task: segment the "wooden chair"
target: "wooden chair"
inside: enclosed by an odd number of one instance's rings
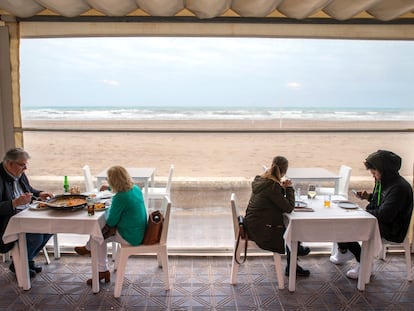
[[[340,195],[346,198],[348,198],[348,192],[350,180],[352,169],[351,167],[345,165],[341,165],[340,167],[339,174],[341,177],[339,181],[338,188],[338,195]],[[322,194],[333,195],[335,194],[335,188],[325,187],[319,187],[318,189],[318,193]]]
[[[152,186],[148,187],[148,200],[151,200],[152,204],[156,199],[162,200],[165,196],[171,197],[171,192],[172,178],[174,170],[174,166],[175,165],[171,164],[167,181],[165,187],[156,187]]]
[[[237,276],[239,264],[236,262],[236,258],[240,263],[240,252],[244,250],[245,244],[244,240],[240,240],[239,246],[238,250],[241,251],[236,253],[235,249],[239,230],[238,217],[239,216],[238,209],[236,205],[236,197],[235,193],[231,193],[231,207],[233,224],[234,234],[234,247],[233,252],[231,272],[230,283],[234,285],[237,283]],[[273,257],[274,261],[276,274],[278,282],[278,289],[284,289],[284,278],[281,260],[281,255],[278,253],[273,253]],[[251,250],[267,252],[259,247],[254,241],[248,240],[248,251]]]
[[[117,252],[117,256],[115,261],[114,270],[116,270],[116,278],[114,290],[114,297],[120,297],[127,263],[129,256],[133,255],[148,254],[154,253],[157,255],[158,265],[163,268],[165,286],[166,290],[170,290],[169,276],[167,243],[171,204],[169,197],[165,196],[164,199],[164,219],[160,242],[152,245],[140,245],[136,246],[124,245],[120,245]]]

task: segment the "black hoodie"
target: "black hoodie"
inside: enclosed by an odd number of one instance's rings
[[[368,212],[375,216],[378,220],[381,236],[387,240],[392,242],[401,243],[404,239],[407,233],[410,223],[413,206],[413,191],[410,184],[398,173],[401,166],[401,158],[393,152],[382,150],[378,150],[367,157],[366,161],[368,166],[378,170],[381,174],[381,180],[377,181],[372,194],[370,198],[370,202],[366,208]]]

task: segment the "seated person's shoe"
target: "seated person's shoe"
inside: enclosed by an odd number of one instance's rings
[[[104,280],[106,284],[110,282],[110,273],[109,271],[105,271],[103,272],[99,272],[99,281]],[[92,279],[88,279],[87,282],[87,284],[91,286],[92,284]]]
[[[347,249],[345,253],[342,253],[338,248],[336,252],[334,255],[330,256],[330,261],[335,264],[342,264],[354,258],[354,255],[348,250]]]
[[[309,247],[305,247],[301,245],[299,245],[298,250],[298,254],[296,255],[301,256],[305,256],[309,254],[311,250],[310,249]]]
[[[33,270],[37,273],[40,273],[42,271],[42,267],[37,265],[35,265],[34,261],[29,261],[29,269]]]
[[[308,277],[310,275],[310,271],[306,269],[304,269],[298,265],[297,264],[296,271],[296,276],[301,276]],[[288,276],[289,276],[289,266],[287,266],[285,270],[285,275]]]
[[[354,268],[348,271],[347,270],[346,276],[351,279],[358,279],[359,275],[359,271],[360,267],[359,265]]]
[[[80,246],[82,247],[75,247],[74,249],[77,254],[82,255],[89,255],[91,254],[90,250],[86,249],[86,247],[84,246]]]
[[[36,271],[30,268],[29,269],[29,274],[30,278],[32,278],[36,276]],[[9,268],[11,272],[16,273],[14,263],[11,263],[9,267]]]

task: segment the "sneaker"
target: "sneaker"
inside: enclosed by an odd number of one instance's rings
[[[301,276],[308,277],[310,275],[310,271],[306,269],[304,269],[298,265],[297,264],[296,271],[296,276]],[[289,266],[287,266],[285,270],[285,275],[288,276],[289,276]]]
[[[338,249],[334,255],[330,256],[330,261],[335,264],[342,264],[354,258],[354,255],[348,250],[344,253],[343,253]]]
[[[346,276],[351,279],[358,279],[359,275],[359,271],[360,267],[359,265],[354,268],[348,271],[347,270]]]
[[[30,268],[29,269],[29,274],[30,278],[34,278],[36,275],[36,271]],[[14,263],[11,263],[9,267],[9,270],[14,273],[16,273]]]
[[[83,256],[85,255],[89,255],[89,256],[91,255],[91,251],[85,248],[87,247],[83,246],[77,246],[79,247],[75,247],[74,249],[76,253]]]
[[[42,271],[42,267],[37,265],[36,265],[34,261],[29,261],[29,269],[33,270],[37,273],[40,273]]]

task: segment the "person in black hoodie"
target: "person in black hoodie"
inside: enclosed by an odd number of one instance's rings
[[[413,206],[413,191],[411,186],[399,173],[402,161],[400,156],[390,151],[382,150],[378,150],[368,156],[364,163],[367,170],[369,170],[374,178],[375,182],[373,193],[361,192],[356,193],[362,199],[370,201],[365,210],[376,217],[378,221],[381,237],[386,240],[393,242],[400,243],[405,239],[410,223]],[[338,254],[344,254],[349,250],[360,263],[361,248],[358,242],[350,242],[346,243],[338,243]],[[359,272],[359,264],[357,267],[348,271],[346,275],[350,278],[357,279]]]
[[[283,218],[283,213],[290,213],[294,210],[295,196],[291,180],[282,181],[282,177],[286,174],[288,167],[288,160],[282,156],[276,156],[273,160],[270,168],[261,175],[255,177],[252,183],[252,192],[245,215],[245,224],[247,228],[249,239],[254,241],[260,248],[281,254],[285,254],[285,242],[283,236],[285,229]],[[308,247],[303,247],[299,242],[298,249],[298,255],[303,256],[309,254],[310,250]],[[297,276],[310,276],[310,271],[302,268],[298,265],[296,270]],[[284,274],[289,275],[290,252],[287,247],[287,266]]]
[[[36,189],[31,186],[25,172],[27,168],[27,163],[30,158],[29,154],[21,148],[14,148],[7,151],[0,165],[0,237],[3,236],[10,218],[32,201],[34,195],[44,200],[54,195],[51,193]],[[29,273],[32,278],[43,269],[35,264],[34,259],[47,242],[51,236],[50,234],[28,233],[26,235],[29,266]],[[14,246],[14,242],[5,244],[1,238],[0,239],[0,253],[6,253]],[[10,265],[10,271],[15,272],[14,264]]]

